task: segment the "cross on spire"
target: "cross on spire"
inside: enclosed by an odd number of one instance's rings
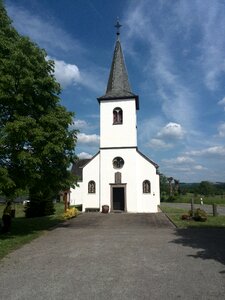
[[[120,34],[120,27],[122,27],[122,26],[119,22],[119,18],[117,18],[117,23],[116,21],[115,27],[117,30],[116,34],[117,34],[118,37]]]

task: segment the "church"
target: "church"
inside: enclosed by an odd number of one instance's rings
[[[139,109],[139,97],[131,91],[119,36],[119,27],[121,26],[117,20],[117,37],[107,87],[105,94],[97,99],[100,107],[100,147],[98,152],[90,159],[79,159],[72,167],[72,171],[78,178],[78,187],[70,190],[70,205],[82,205],[82,211],[92,211],[90,210],[102,211],[102,206],[109,206],[109,212],[152,213],[158,212],[158,206],[160,202],[159,176],[157,172],[158,165],[139,151],[137,144],[137,112]]]

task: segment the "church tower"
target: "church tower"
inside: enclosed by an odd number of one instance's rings
[[[124,147],[137,147],[137,137],[136,112],[139,108],[139,100],[138,96],[132,93],[128,79],[128,77],[121,46],[119,38],[119,33],[117,33],[117,40],[115,46],[108,83],[105,95],[99,98],[98,99],[100,106],[100,149],[111,147],[119,148]]]
[[[119,28],[121,26],[117,20],[117,37],[107,86],[105,94],[97,99],[100,107],[100,145],[99,152],[90,159],[80,160],[72,168],[73,173],[79,177],[78,185],[80,186],[71,192],[71,204],[82,205],[82,211],[97,210],[101,211],[102,207],[107,205],[110,212],[120,211],[129,212],[157,212],[160,203],[159,176],[157,173],[157,164],[144,155],[138,150],[137,141],[137,120],[136,115],[139,108],[139,97],[132,92],[129,82],[120,41],[119,36]]]

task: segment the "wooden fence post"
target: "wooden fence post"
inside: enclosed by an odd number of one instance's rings
[[[218,216],[217,205],[218,204],[213,203],[212,207],[213,205],[213,216]]]

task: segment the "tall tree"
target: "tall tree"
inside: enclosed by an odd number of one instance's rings
[[[169,195],[172,196],[173,194],[173,186],[172,181],[173,183],[173,177],[169,177],[167,178],[169,185]]]
[[[75,160],[74,149],[76,142],[76,130],[69,130],[69,126],[72,122],[73,115],[60,105],[60,87],[53,76],[54,70],[54,61],[47,60],[45,51],[41,49],[28,38],[19,35],[13,27],[0,0],[0,176],[0,186],[2,193],[11,197],[15,196],[18,189],[29,189],[31,204],[30,215],[45,215],[53,212],[52,197],[61,190],[71,185],[75,181],[67,167]]]
[[[164,174],[160,173],[159,176],[160,174],[160,193],[163,194],[168,194],[168,183],[167,178]]]
[[[176,195],[179,194],[180,190],[180,185],[179,187],[180,183],[179,180],[175,179],[174,180],[174,191]]]
[[[213,194],[215,189],[214,190],[213,184],[208,181],[203,181],[199,184],[198,189],[199,194],[201,194],[205,196],[208,196]]]

